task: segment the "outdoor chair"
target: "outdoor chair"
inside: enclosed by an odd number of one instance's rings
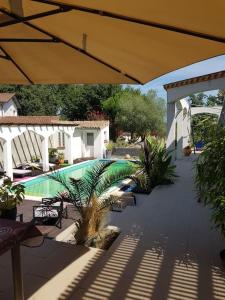
[[[60,201],[56,198],[42,198],[42,201],[40,205],[37,205],[33,206],[33,219],[34,223],[49,225],[54,225],[60,228],[61,230],[62,226],[62,218],[68,218],[67,204],[62,201]]]

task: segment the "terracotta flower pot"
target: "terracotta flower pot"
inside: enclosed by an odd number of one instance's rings
[[[183,150],[184,156],[190,156],[192,152],[191,147],[189,146],[185,147]]]

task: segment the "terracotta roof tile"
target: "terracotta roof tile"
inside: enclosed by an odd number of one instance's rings
[[[0,93],[0,103],[6,103],[12,99],[15,95],[15,93]]]
[[[11,125],[71,125],[76,126],[75,122],[67,121],[62,121],[56,116],[7,116],[5,117],[0,117],[0,125],[4,124]]]
[[[6,124],[7,125],[65,125],[76,126],[80,128],[96,128],[100,129],[105,127],[109,125],[109,121],[105,120],[97,121],[66,121],[60,120],[58,116],[8,116],[4,117],[0,117],[0,125]]]
[[[217,79],[225,77],[225,71],[222,71],[218,72],[205,75],[192,78],[179,81],[171,83],[164,85],[165,90],[167,90],[173,88],[179,87],[191,84],[196,83],[202,82],[210,80]]]
[[[93,120],[95,121],[75,121],[79,128],[96,128],[101,129],[107,127],[105,126],[109,126],[109,121],[107,120],[95,120],[97,121]]]

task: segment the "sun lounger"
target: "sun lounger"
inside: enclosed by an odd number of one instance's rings
[[[30,170],[17,169],[13,169],[13,175],[19,177],[24,177],[30,175],[32,175],[32,171]]]

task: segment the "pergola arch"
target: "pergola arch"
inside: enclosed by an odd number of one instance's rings
[[[31,161],[34,156],[39,158],[42,159],[42,153],[39,145],[40,143],[44,138],[45,137],[38,132],[37,132],[31,127],[27,127],[27,128],[23,130],[17,135],[12,138],[12,145],[13,160],[15,167],[19,164],[24,164],[22,163],[27,162]]]
[[[190,124],[192,115],[202,113],[208,113],[215,114],[219,116],[223,107],[191,107],[185,97],[196,93],[225,88],[225,71],[219,72],[197,77],[163,85],[167,92],[167,150],[177,150],[174,152],[174,158],[182,158],[183,154],[183,148],[190,143],[190,138],[191,128]],[[185,108],[188,104],[189,109]]]
[[[13,176],[13,167],[12,148],[12,144],[15,139],[20,137],[29,132],[33,132],[34,134],[39,136],[41,140],[40,153],[40,157],[42,158],[43,168],[44,172],[49,170],[49,160],[48,149],[49,143],[48,141],[50,136],[58,132],[63,132],[67,137],[68,142],[67,143],[67,154],[68,160],[71,164],[73,162],[72,155],[71,145],[74,132],[74,126],[65,124],[61,125],[55,124],[50,125],[40,124],[21,124],[23,123],[15,125],[13,124],[1,124],[1,128],[0,135],[3,141],[2,146],[3,150],[3,162],[4,168],[8,176],[12,178]],[[27,149],[28,155],[26,156],[30,159],[25,159],[25,154],[23,155],[24,160],[31,160],[31,154],[28,145]],[[24,148],[23,151],[24,154]]]
[[[167,103],[172,103],[189,96],[189,95],[204,92],[221,89],[225,89],[225,71],[221,71],[221,72],[212,73],[210,74],[197,77],[184,80],[164,85],[165,90],[166,88],[167,94]]]
[[[191,116],[197,115],[200,114],[206,114],[217,115],[219,117],[221,113],[222,109],[222,106],[216,106],[214,107],[191,107]]]

